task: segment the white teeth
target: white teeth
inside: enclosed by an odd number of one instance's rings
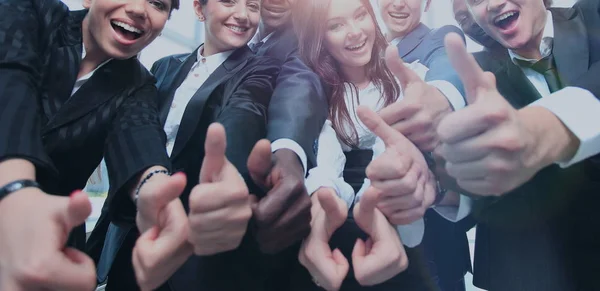
[[[496,18],[495,23],[497,23],[510,17],[516,14],[516,12],[508,12],[506,13],[505,13],[501,15]]]
[[[364,41],[364,42],[358,45],[354,46],[346,47],[350,50],[357,50],[365,46],[366,45],[366,41]]]
[[[112,21],[113,24],[122,28],[130,32],[141,34],[142,34],[142,31],[128,24],[118,21]]]
[[[389,15],[394,18],[405,18],[409,16],[405,13],[397,13],[389,12]]]
[[[226,27],[227,27],[232,30],[238,32],[244,32],[248,30],[248,28],[243,28],[243,27],[227,25]]]

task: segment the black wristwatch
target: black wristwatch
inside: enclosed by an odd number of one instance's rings
[[[40,185],[36,182],[32,180],[18,180],[10,183],[0,188],[0,200],[12,193],[25,188],[31,187],[40,188]]]

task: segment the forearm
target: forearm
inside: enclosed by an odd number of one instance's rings
[[[17,180],[25,179],[28,180],[35,180],[36,176],[35,169],[34,165],[30,162],[23,159],[16,158],[14,159],[10,159],[0,162],[0,187]]]

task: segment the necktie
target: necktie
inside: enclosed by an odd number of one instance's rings
[[[519,64],[523,67],[528,67],[543,75],[547,83],[551,93],[555,92],[563,88],[563,86],[557,71],[554,59],[552,53],[536,62],[530,62],[522,60],[517,60]]]
[[[257,53],[260,48],[265,44],[263,43],[265,42],[261,41],[257,43],[250,44],[250,46],[249,46],[251,50],[255,53]]]

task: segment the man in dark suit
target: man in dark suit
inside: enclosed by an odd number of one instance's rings
[[[451,67],[443,45],[444,36],[451,32],[463,33],[456,26],[445,26],[438,29],[431,29],[419,21],[425,4],[423,0],[379,0],[378,2],[383,20],[388,30],[388,37],[393,45],[397,46],[400,57],[407,63],[419,62],[429,69],[420,87],[429,87],[428,94],[404,87],[405,99],[383,110],[381,114],[383,118],[417,145],[424,152],[431,152],[437,143],[434,130],[435,125],[442,117],[453,109],[458,110],[464,106],[463,87],[457,74]],[[471,267],[468,241],[465,232],[474,225],[470,221],[464,220],[459,224],[448,220],[433,209],[428,209],[425,214],[425,233],[423,244],[429,268],[439,287],[443,290],[465,290],[464,276]]]
[[[87,198],[80,190],[104,155],[112,181],[111,191],[118,194],[109,203],[130,204],[141,179],[153,168],[165,171],[171,167],[163,148],[164,136],[158,120],[154,79],[135,56],[160,34],[172,10],[178,7],[179,1],[152,3],[145,1],[118,2],[102,0],[84,1],[85,11],[71,11],[59,0],[1,0],[0,5],[0,73],[0,172],[0,266],[0,290],[91,290],[95,287],[93,262],[79,251],[85,244],[85,229],[83,222],[92,209]],[[145,196],[156,187],[143,187],[139,193]]]
[[[319,77],[306,66],[298,54],[298,42],[292,24],[294,0],[262,0],[261,19],[257,33],[249,43],[249,47],[258,55],[274,58],[281,62],[281,70],[276,83],[269,107],[267,131],[267,138],[273,142],[274,162],[269,171],[253,175],[255,182],[269,190],[265,198],[261,199],[254,213],[256,222],[256,235],[264,251],[272,253],[284,250],[273,262],[282,281],[285,281],[299,264],[297,258],[300,242],[310,232],[310,219],[297,219],[311,207],[310,198],[304,185],[304,178],[308,170],[316,165],[314,146],[328,113],[327,97]],[[277,215],[266,215],[270,212]],[[270,181],[263,178],[270,177]]]
[[[597,261],[599,257],[600,219],[595,208],[599,201],[600,186],[598,173],[592,162],[600,149],[598,121],[600,88],[596,79],[600,69],[600,38],[596,32],[600,26],[600,0],[582,0],[571,8],[546,8],[543,0],[486,1],[467,1],[477,23],[491,36],[509,50],[509,56],[499,62],[480,62],[483,69],[493,72],[484,74],[456,37],[447,40],[447,46],[455,68],[460,72],[471,105],[446,117],[440,124],[438,131],[443,142],[438,153],[447,160],[446,168],[465,192],[477,193],[481,198],[474,202],[474,215],[478,222],[475,256],[475,284],[489,290],[595,290],[599,288]]]

